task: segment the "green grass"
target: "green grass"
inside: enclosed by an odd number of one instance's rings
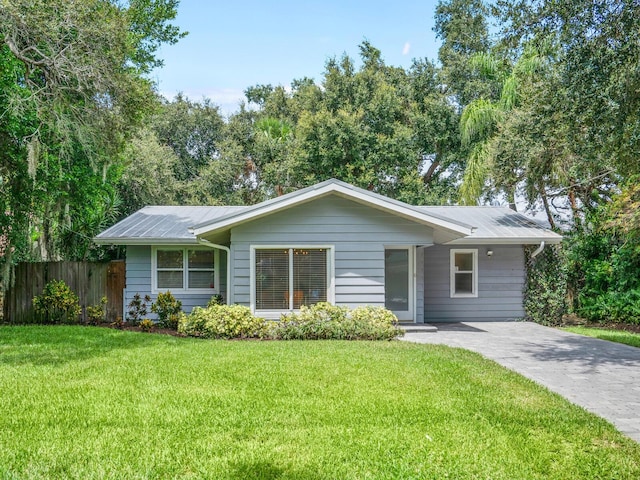
[[[470,352],[461,349],[396,342],[306,342],[208,341],[85,327],[28,327],[0,327],[0,478],[85,478],[358,479],[490,478],[495,479],[640,478],[640,445],[619,434],[612,426],[524,378]]]
[[[578,326],[573,326],[571,327],[563,327],[563,329],[570,332],[588,336],[601,339],[624,344],[640,348],[640,334],[636,333],[618,330],[614,330],[603,328],[598,328]]]

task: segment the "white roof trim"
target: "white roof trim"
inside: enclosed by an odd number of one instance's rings
[[[195,226],[191,230],[194,235],[200,236],[215,230],[227,228],[268,215],[298,205],[332,194],[337,194],[341,196],[372,207],[391,212],[408,219],[452,232],[461,236],[471,235],[471,227],[459,222],[449,221],[420,211],[400,202],[386,200],[382,197],[359,189],[351,188],[342,182],[333,180],[318,185],[318,188],[313,188],[292,193],[292,194],[259,204],[247,211],[232,214],[213,221]]]

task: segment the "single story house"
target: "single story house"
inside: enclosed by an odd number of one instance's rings
[[[213,294],[221,294],[226,302],[249,306],[256,315],[274,319],[287,312],[323,301],[345,306],[372,305],[385,306],[394,312],[402,322],[477,321],[508,321],[523,317],[523,288],[525,281],[525,245],[536,245],[538,253],[547,244],[559,243],[562,237],[509,208],[497,207],[413,206],[333,179],[251,206],[155,206],[145,207],[96,236],[98,244],[126,245],[126,286],[124,301],[126,306],[136,293],[154,298],[160,292],[169,291],[182,302],[185,311],[207,303]]]

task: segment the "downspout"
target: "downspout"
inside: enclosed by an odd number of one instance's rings
[[[533,252],[532,253],[530,258],[533,259],[542,252],[545,246],[545,242],[543,241],[542,240],[538,248]]]
[[[224,250],[227,254],[226,269],[226,289],[225,302],[228,306],[229,302],[229,295],[231,286],[230,283],[230,264],[231,260],[230,255],[230,248],[223,245],[215,244],[204,239],[196,238],[197,242],[200,244],[211,248]]]

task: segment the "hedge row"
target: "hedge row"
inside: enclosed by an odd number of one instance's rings
[[[398,327],[398,321],[394,314],[385,308],[368,306],[351,309],[332,305],[328,303],[320,303],[310,307],[302,306],[299,312],[282,315],[279,322],[266,320],[253,315],[248,307],[236,305],[211,305],[206,308],[195,307],[190,315],[181,315],[178,326],[178,331],[186,335],[207,338],[246,338],[289,340],[310,340],[325,339],[348,340],[390,340],[404,334]]]

